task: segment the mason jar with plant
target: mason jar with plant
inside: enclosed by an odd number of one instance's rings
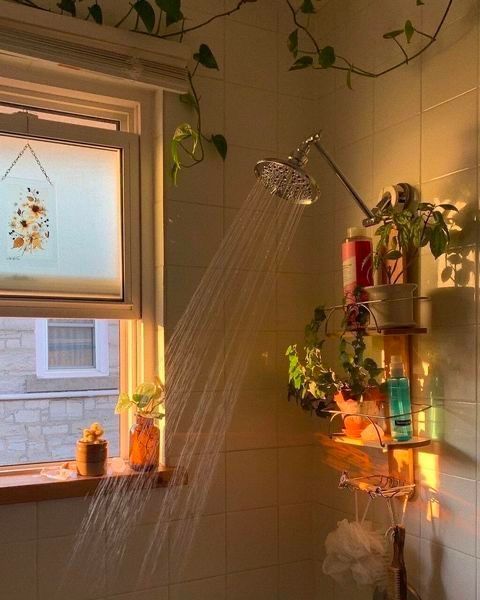
[[[365,288],[374,325],[379,329],[406,328],[415,326],[413,303],[417,285],[406,281],[410,271],[418,259],[422,248],[427,248],[436,260],[447,253],[450,239],[450,227],[445,218],[445,212],[458,210],[454,205],[443,203],[436,205],[429,202],[420,202],[413,208],[400,209],[390,205],[382,209],[373,209],[376,220],[381,224],[374,233],[379,237],[372,256],[372,265],[377,281],[382,283]]]
[[[306,326],[305,336],[304,359],[300,358],[296,344],[289,346],[286,352],[289,362],[289,398],[294,398],[302,408],[321,416],[325,415],[324,411],[335,407],[348,414],[344,418],[345,433],[351,437],[359,437],[363,428],[368,425],[368,420],[353,415],[364,411],[361,406],[369,400],[377,404],[382,398],[382,383],[378,380],[383,371],[372,358],[365,356],[366,346],[364,338],[368,313],[361,304],[344,303],[344,328],[340,338],[338,349],[342,372],[336,372],[329,366],[325,364],[322,354],[322,348],[325,340],[319,338],[319,330],[328,318],[322,306],[315,309],[312,321]],[[351,329],[352,321],[356,323],[356,329]],[[367,409],[369,414],[377,411]]]
[[[156,423],[157,420],[164,418],[165,387],[157,376],[153,383],[143,383],[139,385],[131,396],[126,393],[120,394],[115,410],[116,414],[132,409],[135,413],[135,422],[130,429],[129,450],[129,464],[132,469],[139,471],[148,471],[156,469],[159,463],[160,439],[160,430]]]

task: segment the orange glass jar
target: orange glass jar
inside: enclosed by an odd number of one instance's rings
[[[159,463],[160,431],[153,418],[148,418],[137,414],[136,421],[130,429],[129,464],[132,469],[138,471],[148,471],[156,469]]]

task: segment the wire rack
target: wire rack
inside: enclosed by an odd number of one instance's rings
[[[380,497],[389,499],[395,497],[410,496],[413,492],[415,488],[415,484],[407,484],[400,480],[390,476],[380,475],[374,475],[362,477],[350,478],[345,470],[340,477],[339,488],[344,488],[353,491],[360,491],[366,493],[372,498]]]

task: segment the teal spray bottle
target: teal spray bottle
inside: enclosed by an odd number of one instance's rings
[[[392,355],[390,365],[390,377],[387,381],[387,385],[391,420],[391,434],[393,439],[399,441],[409,441],[413,435],[411,409],[410,390],[409,379],[405,376],[404,367],[401,356],[396,355]]]

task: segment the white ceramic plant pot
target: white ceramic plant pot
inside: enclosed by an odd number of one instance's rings
[[[417,288],[416,284],[406,283],[401,284],[390,284],[371,286],[365,288],[369,301],[374,301],[368,305],[371,314],[371,326],[381,329],[389,329],[413,327],[416,325],[414,318],[414,293]]]

